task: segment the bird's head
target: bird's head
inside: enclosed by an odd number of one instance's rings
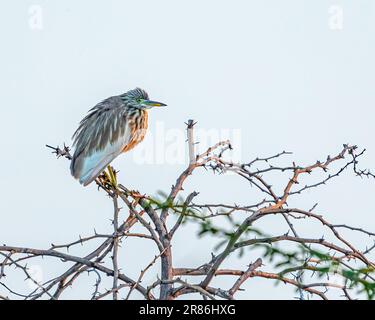
[[[155,107],[161,107],[166,106],[166,104],[156,101],[150,100],[148,95],[147,92],[142,89],[138,88],[131,90],[121,95],[122,100],[129,106],[140,109],[149,109]]]

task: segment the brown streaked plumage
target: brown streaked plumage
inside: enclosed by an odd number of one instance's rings
[[[141,110],[141,115],[135,118],[135,120],[130,120],[129,127],[130,125],[131,131],[131,139],[128,144],[124,146],[122,152],[126,152],[132,149],[138,144],[143,141],[144,138],[148,127],[148,112],[144,110]]]

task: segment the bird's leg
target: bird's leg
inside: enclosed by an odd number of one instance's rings
[[[117,181],[116,172],[113,167],[112,168],[109,164],[107,168],[108,170],[109,180],[111,184],[114,188],[117,188]]]

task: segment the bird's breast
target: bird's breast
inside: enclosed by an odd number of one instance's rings
[[[138,115],[133,116],[129,119],[128,120],[128,124],[131,132],[129,141],[125,146],[122,151],[122,152],[126,152],[132,149],[144,139],[148,126],[148,114],[146,110],[141,110]]]

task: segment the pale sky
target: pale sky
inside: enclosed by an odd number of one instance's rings
[[[370,0],[345,1],[341,0],[198,1],[148,0],[127,1],[71,0],[49,1],[1,0],[0,20],[1,47],[0,72],[2,122],[0,128],[0,140],[2,171],[0,188],[1,242],[12,245],[48,248],[51,242],[64,243],[77,239],[79,235],[91,235],[94,228],[101,233],[111,233],[112,204],[94,185],[84,188],[70,176],[68,161],[55,159],[43,145],[71,144],[71,137],[78,123],[90,108],[106,97],[119,94],[138,86],[146,90],[151,98],[169,104],[162,110],[150,110],[148,135],[139,149],[117,158],[113,164],[120,171],[119,180],[129,188],[153,195],[160,190],[167,191],[187,164],[184,141],[184,122],[190,119],[198,120],[196,136],[201,149],[210,143],[205,137],[208,131],[218,138],[234,139],[235,158],[248,161],[258,156],[272,155],[283,150],[294,151],[290,160],[304,165],[338,152],[344,142],[368,148],[360,166],[375,168],[374,122],[375,84],[375,3]],[[293,204],[307,209],[319,201],[319,212],[332,222],[349,224],[375,231],[373,196],[375,191],[374,181],[357,178],[349,171],[328,185],[311,191]],[[246,183],[231,176],[215,176],[209,172],[200,171],[186,183],[186,193],[196,190],[201,192],[197,202],[221,202],[250,204],[254,191]],[[196,229],[192,226],[184,226],[176,237],[174,261],[177,267],[193,267],[208,261],[216,241],[207,237],[196,241]],[[129,241],[122,253],[123,271],[135,279],[156,253],[155,246],[146,241]],[[293,289],[266,280],[252,279],[244,286],[247,290],[239,293],[239,298],[294,298]],[[96,277],[84,275],[71,289],[66,291],[62,298],[78,298],[92,289]],[[40,268],[45,280],[51,275],[68,267],[50,259],[50,263],[35,261],[35,269]],[[279,221],[270,219],[262,225],[267,233],[285,232],[287,226],[279,227]],[[225,265],[244,269],[255,256],[249,255],[242,260],[232,257]],[[355,233],[352,239],[360,248],[372,241]],[[300,229],[304,236],[318,236],[311,227],[301,225]],[[15,289],[26,288],[21,279],[14,279],[12,284]],[[226,278],[219,284],[224,288],[230,286],[236,279]],[[155,280],[156,270],[144,279],[144,286]],[[83,255],[90,248],[76,248]],[[281,184],[286,180],[275,180],[274,185]]]

